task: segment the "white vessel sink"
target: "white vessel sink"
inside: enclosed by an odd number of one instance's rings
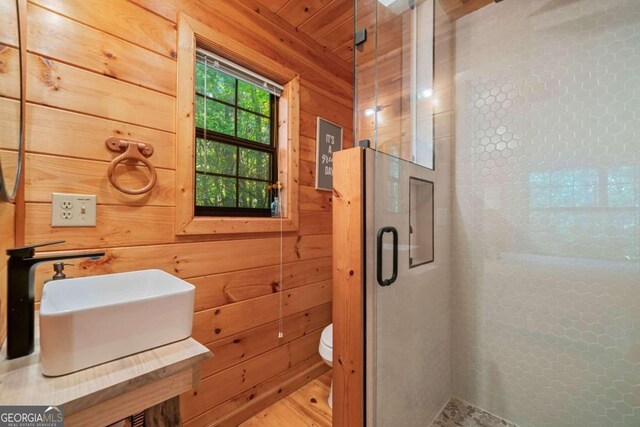
[[[45,284],[40,307],[40,333],[41,363],[43,374],[47,376],[59,376],[187,338],[191,335],[194,300],[194,286],[161,270],[143,270],[124,273],[51,281]]]

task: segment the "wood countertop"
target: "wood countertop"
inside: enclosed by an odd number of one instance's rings
[[[176,395],[189,389],[199,380],[199,363],[213,355],[206,347],[191,338],[169,344],[59,377],[43,377],[40,366],[38,339],[36,330],[36,348],[33,354],[12,360],[6,360],[6,346],[2,347],[0,366],[0,405],[42,405],[55,406],[64,405],[65,421],[70,414],[77,413],[100,404],[106,404],[127,393],[143,388],[148,389],[148,393],[153,394],[154,383],[175,389]]]

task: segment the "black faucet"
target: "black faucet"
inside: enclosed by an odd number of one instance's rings
[[[103,256],[105,252],[78,253],[35,257],[35,248],[63,243],[65,241],[57,241],[47,243],[20,247],[6,250],[9,256],[8,265],[7,304],[8,317],[7,326],[7,358],[12,359],[30,354],[34,351],[34,285],[35,267],[43,262],[83,258],[98,259]]]

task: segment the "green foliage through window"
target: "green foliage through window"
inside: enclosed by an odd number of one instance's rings
[[[275,123],[275,96],[263,89],[240,80],[215,68],[212,63],[198,57],[195,73],[195,116],[196,138],[195,163],[196,184],[195,199],[196,215],[232,215],[241,216],[268,215],[272,199],[266,188],[269,183],[273,182],[276,168]]]

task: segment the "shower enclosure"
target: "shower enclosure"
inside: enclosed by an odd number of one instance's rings
[[[356,50],[356,72],[357,140],[371,140],[365,156],[366,203],[365,207],[366,241],[365,319],[366,327],[366,421],[371,426],[420,425],[436,416],[449,397],[450,382],[449,255],[443,244],[449,237],[447,227],[449,155],[440,151],[450,149],[446,144],[436,149],[433,117],[443,90],[435,85],[434,45],[436,4],[434,0],[421,1],[373,2],[359,4],[356,14],[357,29],[367,28],[367,41]]]
[[[640,2],[627,0],[507,0],[498,3],[448,0],[355,0],[355,105],[356,140],[369,145],[358,159],[362,172],[362,343],[339,331],[340,315],[334,311],[336,350],[345,366],[334,367],[339,396],[352,392],[346,377],[358,374],[356,351],[362,358],[362,424],[370,426],[429,425],[452,395],[523,427],[606,426],[640,426],[640,45]],[[357,204],[359,197],[347,198],[338,182],[333,207]],[[338,347],[351,341],[365,349],[342,354]],[[336,169],[347,158],[338,155]]]
[[[435,115],[444,113],[451,121],[452,79],[434,60],[435,55],[449,56],[451,27],[435,0],[417,1],[357,1],[356,6],[357,45],[355,54],[356,82],[355,103],[356,139],[369,146],[363,153],[364,204],[364,309],[365,347],[363,413],[367,426],[420,425],[436,416],[450,397],[450,281],[450,203],[451,145],[452,120],[448,130],[434,122]],[[445,42],[439,44],[437,32]]]
[[[433,113],[437,105],[438,89],[434,85],[434,22],[436,9],[435,0],[411,1],[360,3],[356,13],[357,29],[366,28],[367,38],[356,50],[356,70],[357,140],[370,140],[371,149],[365,152],[365,178],[366,272],[365,283],[366,365],[366,417],[368,426],[417,425],[434,418],[448,398],[450,384],[449,359],[448,256],[434,247],[449,236],[444,227],[435,230],[436,198],[442,203],[448,200],[441,171],[449,168],[434,148]],[[439,209],[438,225],[442,224],[442,213]]]

